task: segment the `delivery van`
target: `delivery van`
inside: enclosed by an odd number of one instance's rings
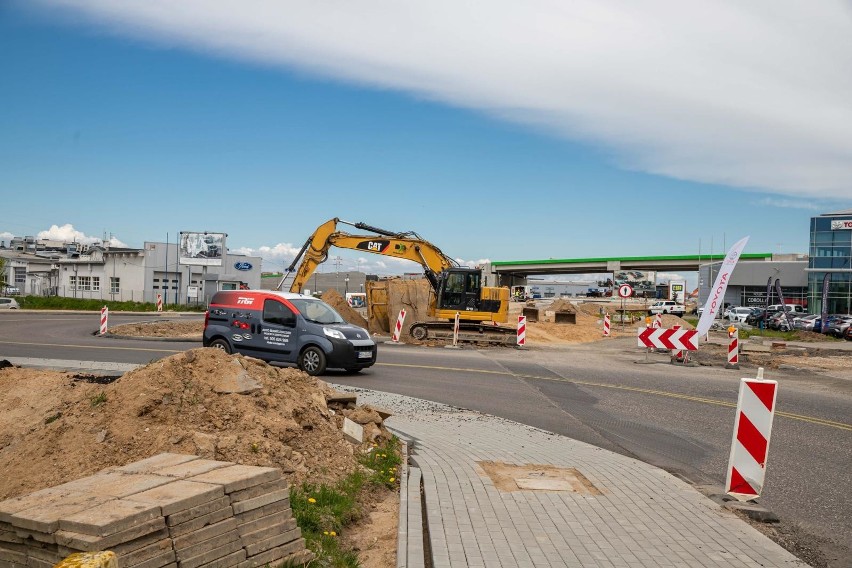
[[[366,330],[348,323],[330,306],[319,299],[307,295],[269,291],[218,291],[211,299],[205,318],[203,346],[221,349],[227,353],[238,353],[271,362],[294,363],[309,375],[320,375],[328,368],[341,368],[353,373],[375,364],[377,347]]]

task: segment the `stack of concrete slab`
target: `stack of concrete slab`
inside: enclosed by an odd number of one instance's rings
[[[288,486],[278,469],[240,465],[179,454],[161,454],[126,466],[104,470],[92,476],[0,503],[0,568],[49,568],[69,554],[82,551],[110,550],[117,553],[120,568],[249,568],[286,561],[295,564],[307,562],[312,557],[292,516]]]

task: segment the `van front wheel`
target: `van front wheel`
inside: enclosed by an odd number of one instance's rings
[[[326,365],[326,358],[324,352],[316,346],[309,346],[299,355],[298,365],[301,370],[312,376],[320,375],[325,371]]]

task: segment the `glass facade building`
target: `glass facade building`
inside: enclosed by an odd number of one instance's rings
[[[830,281],[827,299],[828,314],[838,313],[843,314],[852,313],[852,209],[811,217],[808,271],[808,299],[809,313],[820,313],[822,308],[823,279],[828,275]]]

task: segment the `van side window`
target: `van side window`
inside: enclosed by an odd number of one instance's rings
[[[271,323],[288,326],[295,326],[296,320],[295,314],[286,306],[280,302],[270,299],[264,301],[263,315],[262,316],[264,321]]]

